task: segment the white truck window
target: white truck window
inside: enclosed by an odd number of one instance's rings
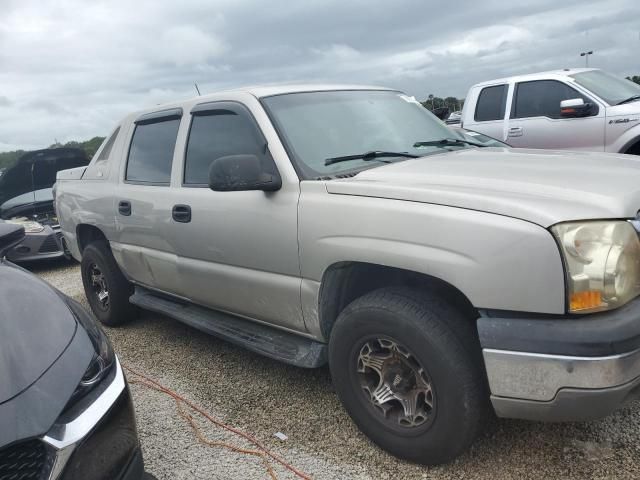
[[[516,89],[514,105],[512,112],[511,118],[548,117],[548,118],[557,119],[561,118],[560,111],[560,102],[569,99],[581,98],[586,102],[590,102],[590,100],[571,87],[561,82],[554,80],[540,80],[536,81],[522,82],[517,84]]]
[[[507,90],[508,92],[507,84],[483,88],[479,95],[476,107],[474,118],[475,121],[492,121],[504,119],[506,104]]]

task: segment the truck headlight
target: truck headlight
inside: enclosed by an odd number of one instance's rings
[[[23,226],[25,230],[25,233],[39,233],[44,230],[44,226],[37,222],[29,220],[25,218],[13,218],[15,219],[6,220],[7,223],[17,224]]]
[[[640,240],[634,227],[627,221],[590,221],[564,223],[556,225],[550,229],[557,238],[566,262],[569,300],[569,311],[583,313],[612,309],[619,307],[640,294]]]

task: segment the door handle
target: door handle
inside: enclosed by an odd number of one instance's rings
[[[509,128],[508,135],[510,137],[518,137],[523,135],[523,127],[519,126],[520,127],[513,127]]]
[[[121,215],[126,216],[130,216],[132,212],[131,203],[132,202],[126,201],[120,201],[118,205],[118,211]]]
[[[175,205],[172,209],[172,217],[174,221],[181,223],[189,223],[191,220],[191,207],[187,205]]]

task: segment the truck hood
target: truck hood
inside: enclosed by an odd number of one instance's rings
[[[559,222],[573,220],[635,217],[640,207],[640,157],[599,153],[548,151],[527,149],[487,148],[478,149],[472,148],[399,162],[367,170],[351,178],[328,181],[326,187],[329,193],[383,198],[437,204],[481,211],[518,218],[547,227]]]
[[[0,261],[0,405],[25,391],[51,367],[65,350],[73,338],[77,327],[77,322],[70,310],[53,289],[44,282],[22,269]]]

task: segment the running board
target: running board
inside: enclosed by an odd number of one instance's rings
[[[149,290],[136,285],[135,292],[130,298],[131,303],[143,309],[163,314],[182,322],[204,332],[218,337],[257,353],[295,366],[306,368],[314,368],[319,367],[327,363],[327,345],[313,340],[258,323],[243,319],[232,315],[176,300],[156,294]]]

